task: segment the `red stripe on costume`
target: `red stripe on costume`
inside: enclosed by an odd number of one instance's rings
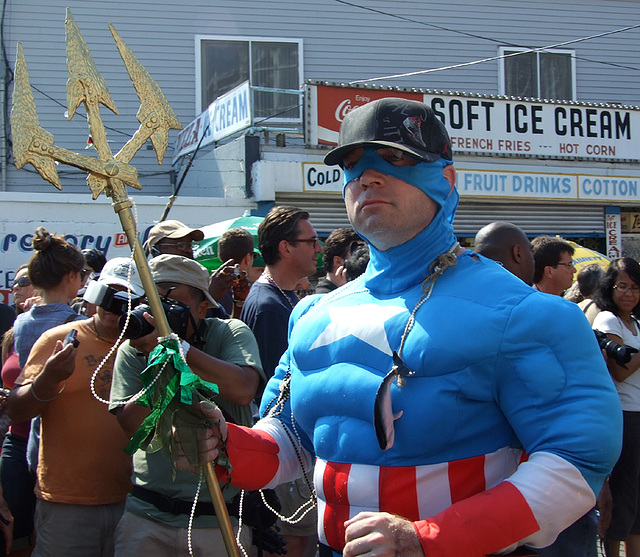
[[[323,477],[323,492],[327,503],[324,515],[324,521],[323,526],[328,546],[336,548],[344,548],[345,533],[344,522],[350,518],[349,496],[348,492],[349,476],[351,465],[349,464],[331,462],[326,465]]]
[[[485,461],[485,455],[450,462],[448,468],[451,498],[452,504],[465,499],[486,489],[485,473],[484,469]]]
[[[233,468],[231,475],[233,485],[242,489],[251,490],[257,490],[268,484],[274,478],[279,466],[279,461],[278,457],[279,447],[274,439],[264,431],[231,424],[227,424],[228,430],[228,436],[226,444],[229,459]],[[228,472],[226,468],[217,465],[216,474],[221,482],[228,482]]]
[[[425,555],[463,555],[467,557],[481,557],[500,550],[529,536],[539,530],[539,526],[525,498],[515,486],[508,482],[503,482],[493,488],[457,503],[428,520],[414,522]]]
[[[418,520],[420,516],[419,512],[416,482],[416,467],[385,467],[380,469],[379,484],[379,507],[381,511],[392,513],[412,521]]]

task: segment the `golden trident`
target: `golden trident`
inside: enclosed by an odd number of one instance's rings
[[[157,155],[158,164],[161,164],[168,144],[168,129],[183,129],[160,88],[109,23],[110,30],[140,101],[137,118],[141,126],[116,155],[112,155],[100,113],[100,103],[117,114],[117,110],[103,78],[98,71],[88,48],[68,8],[65,21],[68,71],[67,94],[68,119],[71,120],[81,103],[85,106],[90,134],[98,155],[97,159],[69,151],[54,144],[53,135],[40,127],[23,52],[22,45],[18,42],[11,122],[15,163],[18,170],[29,162],[44,179],[61,189],[55,161],[82,169],[88,173],[87,182],[94,201],[103,190],[107,196],[112,198],[114,209],[126,234],[160,336],[167,337],[171,331],[147,262],[138,238],[131,202],[126,192],[126,185],[141,189],[136,168],[128,163],[149,138]],[[205,477],[229,557],[241,557],[230,520],[212,462],[205,465]]]

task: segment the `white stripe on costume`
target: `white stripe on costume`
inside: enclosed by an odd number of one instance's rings
[[[287,432],[281,421],[275,418],[265,417],[260,420],[254,425],[254,429],[258,429],[266,432],[274,439],[279,448],[278,458],[279,460],[279,467],[274,477],[265,488],[273,488],[280,484],[292,481],[303,476],[298,455],[299,454],[306,471],[312,470],[313,462],[313,456],[307,451],[302,446],[298,441],[296,435],[289,430]],[[292,445],[291,439],[295,440],[296,448]]]
[[[536,452],[508,479],[525,497],[540,527],[539,531],[526,539],[525,543],[535,547],[545,547],[554,542],[556,536],[549,536],[549,532],[558,532],[565,529],[589,511],[595,504],[596,498],[592,490],[578,469],[560,456],[546,452]]]

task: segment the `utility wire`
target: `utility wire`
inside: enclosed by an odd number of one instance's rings
[[[65,105],[53,97],[49,95],[35,86],[31,84],[31,88],[39,93],[43,96],[57,104],[63,108],[67,109],[66,105]],[[108,126],[104,125],[104,128],[116,133],[129,137],[131,134],[122,131]],[[88,120],[87,115],[81,112],[77,112],[75,113],[86,120]]]
[[[517,46],[518,45],[505,43],[502,41],[490,37],[486,37],[476,34],[462,31],[434,24],[412,19],[407,17],[396,14],[386,12],[382,10],[360,5],[355,3],[344,0],[334,0],[339,3],[375,13],[385,16],[398,19],[404,21],[415,24],[437,29],[478,39],[494,42],[502,45],[513,46]]]
[[[503,46],[517,48],[523,48],[522,45],[512,43],[490,37],[463,31],[414,19],[407,17],[347,1],[348,0],[334,0],[339,3],[359,9],[372,12],[380,15],[401,20],[410,23],[482,40],[492,42]],[[529,48],[521,53],[509,55],[498,56],[484,59],[463,64],[428,70],[425,70],[421,73],[427,73],[449,69],[453,69],[490,61],[498,60],[510,56],[531,52],[554,48],[561,46],[601,37],[638,28],[640,24],[620,29],[591,36],[576,39],[555,45],[541,48]],[[640,68],[620,64],[612,62],[606,62],[583,57],[575,56],[576,59],[640,72]],[[411,73],[386,76],[354,81],[349,83],[359,83],[370,81],[416,75],[421,72],[409,72]]]
[[[640,24],[637,24],[615,30],[570,40],[542,47],[527,49],[519,52],[491,57],[458,64],[424,70],[420,70],[401,74],[373,77],[365,79],[352,81],[348,84],[366,83],[366,82],[407,77],[417,75],[422,75],[450,69],[454,69],[476,65],[482,63],[508,58],[528,53],[556,49],[560,47],[585,41],[635,29],[640,28]],[[343,0],[335,0],[343,2]]]

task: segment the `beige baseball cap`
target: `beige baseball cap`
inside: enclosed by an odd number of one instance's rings
[[[204,237],[204,233],[198,229],[193,229],[181,222],[176,220],[166,220],[155,225],[149,232],[148,238],[144,246],[145,252],[148,254],[153,246],[161,240],[166,238],[175,239],[189,237],[193,241],[201,241]]]
[[[154,258],[149,261],[149,266],[154,283],[171,282],[188,285],[202,291],[211,306],[215,308],[219,307],[218,303],[213,299],[208,290],[209,280],[209,274],[205,267],[193,260],[182,256],[176,255],[163,254]]]

